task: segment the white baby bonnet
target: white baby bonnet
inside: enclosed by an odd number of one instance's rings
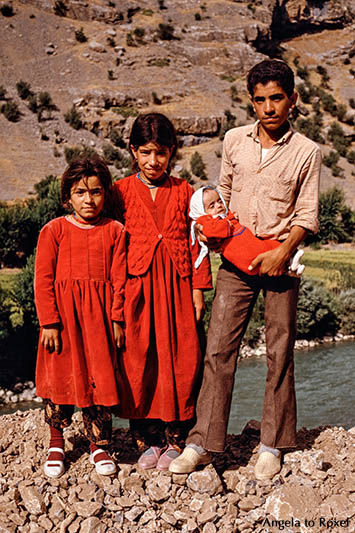
[[[209,186],[204,186],[199,189],[193,193],[190,202],[190,207],[189,216],[193,221],[191,225],[191,237],[192,245],[194,245],[196,241],[196,237],[195,230],[196,220],[201,216],[206,215],[203,202],[203,194],[204,190],[209,189],[216,190],[220,197],[222,201],[225,208],[225,214],[215,215],[223,218],[228,214],[228,210],[227,206],[223,197],[219,191],[213,187]],[[200,241],[198,237],[198,241],[200,245],[200,252],[198,257],[196,260],[194,265],[197,270],[206,255],[208,255],[209,250],[205,243]]]

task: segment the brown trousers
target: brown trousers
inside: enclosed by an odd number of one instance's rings
[[[273,277],[250,276],[240,271],[229,262],[224,259],[217,276],[216,291],[213,303],[209,327],[202,385],[198,398],[196,412],[197,422],[189,433],[186,443],[195,443],[210,451],[220,452],[224,450],[234,384],[234,378],[240,345],[259,292],[263,290],[265,298],[265,313],[267,360],[267,374],[261,426],[261,443],[276,448],[285,448],[294,447],[296,443],[296,401],[294,383],[294,366],[293,353],[296,331],[296,313],[299,284],[299,279],[287,276]]]

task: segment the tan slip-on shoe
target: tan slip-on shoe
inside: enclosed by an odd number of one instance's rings
[[[197,467],[197,466],[210,464],[213,458],[209,452],[204,452],[203,454],[199,454],[197,451],[190,447],[186,447],[183,451],[182,454],[171,462],[169,467],[169,471],[173,473],[180,474],[187,474],[193,472]]]
[[[275,475],[279,473],[281,469],[281,453],[278,457],[270,452],[267,451],[260,453],[256,464],[254,470],[255,474],[255,478],[258,480],[272,479]]]

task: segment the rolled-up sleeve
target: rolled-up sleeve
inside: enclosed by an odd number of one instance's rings
[[[319,194],[320,167],[321,169],[322,158],[320,149],[317,146],[306,161],[300,177],[299,190],[295,204],[294,215],[291,221],[291,226],[300,226],[313,233],[317,233],[318,229],[318,216]]]

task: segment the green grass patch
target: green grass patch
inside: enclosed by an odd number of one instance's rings
[[[111,111],[117,114],[121,115],[125,118],[131,117],[135,117],[138,115],[138,111],[135,108],[127,106],[120,106],[116,107],[116,106],[111,108]]]
[[[13,286],[14,282],[15,282],[16,276],[21,270],[17,268],[11,269],[7,268],[5,269],[1,269],[0,272],[0,288],[6,293],[10,291]]]
[[[351,250],[331,250],[323,249],[321,250],[306,250],[302,260],[302,262],[306,265],[305,276],[321,280],[327,289],[331,290],[338,293],[343,290],[355,288],[355,251]]]

